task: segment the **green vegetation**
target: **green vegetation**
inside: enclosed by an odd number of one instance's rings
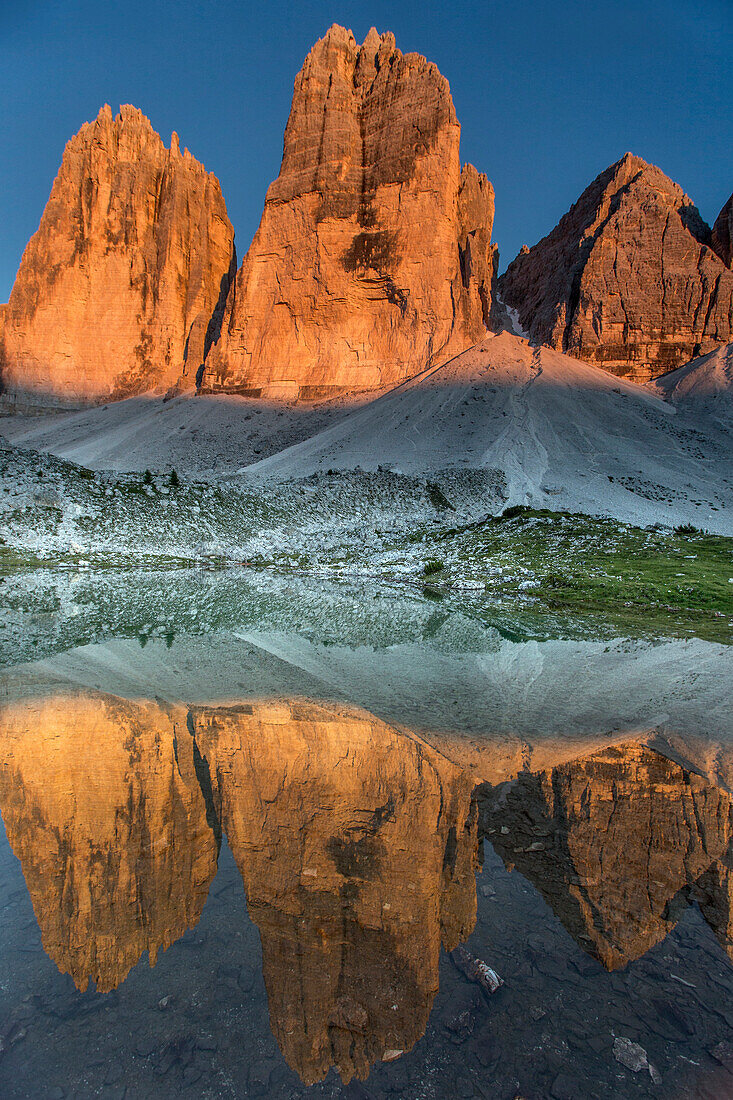
[[[698,636],[733,643],[733,539],[702,532],[692,525],[641,528],[611,520],[511,505],[499,515],[486,515],[485,509],[507,499],[502,486],[470,472],[441,476],[441,485],[386,470],[313,476],[274,487],[232,479],[215,484],[179,477],[174,469],[163,475],[85,471],[49,456],[40,462],[18,449],[0,448],[3,531],[0,541],[0,578],[24,573],[39,571],[39,589],[49,585],[51,573],[106,574],[133,568],[158,572],[191,567],[224,574],[233,568],[271,570],[338,581],[410,585],[487,622],[500,614],[511,625],[520,616],[583,621],[616,633]]]
[[[700,535],[706,535],[709,533],[703,529],[699,529],[691,524],[688,523],[677,526],[675,529],[675,533],[679,536]]]
[[[507,508],[498,516],[493,518],[493,522],[500,522],[506,520],[510,520],[527,513],[531,512],[531,509],[526,506],[520,505],[515,505]]]
[[[421,535],[422,547],[440,547],[445,559],[444,585],[459,588],[480,580],[495,598],[520,597],[542,601],[548,608],[604,614],[609,621],[628,625],[643,620],[655,628],[676,632],[694,630],[699,636],[733,641],[733,540],[704,533],[688,526],[672,531],[668,529],[642,529],[610,520],[517,507],[482,522]]]
[[[8,576],[23,570],[43,568],[46,564],[42,559],[30,551],[8,547],[0,544],[0,577]]]
[[[0,544],[0,579],[18,573],[40,570],[66,572],[92,571],[96,573],[128,572],[132,565],[146,568],[151,572],[163,572],[167,570],[188,569],[201,563],[200,559],[170,554],[161,555],[141,554],[133,556],[115,552],[99,554],[68,553],[64,554],[54,553],[48,556],[42,556],[30,550],[10,547]]]

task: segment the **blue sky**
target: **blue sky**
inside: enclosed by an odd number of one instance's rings
[[[505,267],[524,242],[531,244],[547,233],[593,177],[628,150],[658,165],[687,191],[710,222],[733,190],[733,0],[605,0],[501,0],[403,3],[303,2],[291,4],[227,0],[0,0],[0,301],[7,300],[25,243],[36,229],[67,139],[105,103],[130,102],[143,109],[168,144],[171,131],[220,179],[242,258],[257,226],[267,185],[277,174],[295,74],[310,46],[335,21],[351,28],[361,42],[371,25],[394,32],[400,49],[426,54],[449,80],[462,130],[462,157],[487,173],[496,190],[495,234]]]

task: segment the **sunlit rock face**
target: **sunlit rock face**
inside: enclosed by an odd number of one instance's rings
[[[695,899],[725,949],[733,960],[733,816],[730,795],[642,744],[631,741],[545,771],[521,773],[506,795],[488,795],[481,825],[504,860],[531,880],[579,944],[610,969],[625,966],[665,938],[690,900]]]
[[[26,247],[7,309],[0,351],[0,376],[3,388],[21,401],[39,404],[81,404],[125,397],[151,390],[164,390],[175,384],[192,387],[208,346],[218,330],[225,297],[236,266],[232,232],[218,180],[186,151],[181,153],[175,133],[169,151],[140,110],[124,105],[116,117],[106,105],[94,122],[85,124],[68,143],[39,228]]]
[[[546,344],[638,382],[645,382],[733,339],[733,275],[725,258],[726,217],[723,212],[716,226],[718,255],[709,229],[688,196],[659,169],[628,153],[594,180],[549,235],[532,247],[521,251],[498,282],[502,300],[517,311],[521,324],[534,342]]]
[[[0,714],[0,804],[9,842],[20,861],[46,952],[82,991],[92,979],[98,991],[107,992],[121,983],[146,950],[152,967],[158,955],[198,921],[216,870],[219,843],[207,820],[185,708],[124,701],[111,696],[72,696],[6,705]]]
[[[360,47],[350,32],[334,25],[313,47],[296,79],[280,174],[268,191],[261,223],[229,294],[221,337],[208,356],[202,388],[308,400],[396,384],[433,364],[438,364],[480,339],[489,323],[497,252],[491,241],[495,199],[491,184],[471,166],[459,166],[459,128],[447,81],[423,56],[400,53],[392,35],[371,31]]]
[[[471,779],[437,752],[363,712],[325,709],[305,702],[192,711],[196,744],[211,784],[211,799],[244,880],[249,914],[260,929],[271,1025],[285,1058],[307,1084],[321,1079],[334,1064],[346,1083],[354,1076],[365,1078],[372,1063],[411,1048],[424,1031],[438,985],[438,963],[441,944],[450,951],[472,931],[476,917],[477,826]]]
[[[222,835],[226,835],[243,879],[249,913],[259,928],[272,1029],[289,1064],[309,1083],[321,1079],[333,1064],[345,1079],[367,1076],[372,1063],[409,1050],[424,1032],[437,989],[440,946],[450,950],[469,935],[476,921],[477,815],[472,779],[435,749],[362,711],[295,702],[250,703],[232,707],[188,707],[88,693],[8,703],[0,713],[0,805],[10,843],[21,864],[47,954],[83,991],[91,979],[102,993],[119,985],[146,950],[153,966],[158,954],[198,922],[215,874]]]

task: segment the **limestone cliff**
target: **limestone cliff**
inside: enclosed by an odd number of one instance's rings
[[[459,161],[459,128],[447,81],[423,57],[398,51],[393,35],[371,31],[360,47],[351,33],[335,25],[311,50],[296,80],[279,176],[268,190],[260,226],[228,296],[221,336],[208,355],[202,388],[307,400],[394,385],[480,340],[489,321],[497,249],[490,244],[494,207],[493,189],[487,179]]]
[[[440,945],[450,951],[471,933],[476,917],[477,818],[472,798],[473,780],[438,752],[361,711],[320,707],[309,703],[285,702],[193,712],[195,743],[211,779],[212,799],[245,884],[249,914],[260,929],[271,1025],[285,1058],[307,1084],[319,1081],[334,1064],[346,1083],[354,1076],[364,1079],[373,1063],[410,1049],[424,1032],[437,989]]]
[[[62,972],[68,973],[82,991],[91,979],[102,993],[118,986],[146,950],[152,967],[158,954],[198,922],[217,865],[218,842],[207,820],[184,708],[129,702],[110,696],[74,695],[5,706],[0,715],[0,804],[10,845],[21,863],[45,949]]]
[[[120,398],[150,390],[163,390],[177,383],[193,386],[197,370],[220,323],[224,300],[236,265],[232,229],[217,179],[180,146],[174,133],[169,151],[140,110],[124,105],[115,119],[106,105],[94,122],[85,125],[68,143],[39,228],[26,248],[8,304],[0,350],[0,377],[3,388],[23,401],[40,404],[79,404]]]
[[[641,743],[632,742],[605,749],[546,771],[521,774],[504,799],[484,814],[482,822],[489,839],[507,863],[529,878],[578,942],[610,969],[624,966],[664,939],[691,898],[695,898],[724,948],[733,960],[733,812],[730,795]]]
[[[733,338],[733,274],[713,249],[711,232],[686,194],[657,168],[628,153],[594,180],[549,235],[529,250],[525,246],[498,282],[499,292],[505,304],[517,310],[520,323],[534,340],[643,383]]]
[[[345,1079],[366,1076],[372,1063],[410,1049],[423,1034],[437,989],[439,950],[451,950],[471,933],[476,919],[477,816],[473,779],[438,751],[359,710],[285,701],[216,707],[163,704],[85,692],[6,704],[0,712],[0,806],[11,846],[20,861],[48,955],[84,990],[91,978],[100,992],[116,988],[147,949],[150,961],[198,921],[215,874],[221,837],[226,835],[244,881],[248,911],[260,930],[271,1026],[287,1061],[307,1083],[321,1079],[334,1064]]]

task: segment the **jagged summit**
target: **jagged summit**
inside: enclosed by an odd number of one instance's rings
[[[360,47],[351,32],[335,23],[310,51],[295,82],[291,111],[285,132],[283,158],[279,175],[269,188],[265,202],[287,201],[310,191],[323,192],[323,200],[335,210],[342,204],[356,211],[379,184],[410,181],[414,174],[416,160],[436,139],[439,129],[458,126],[448,83],[435,66],[416,53],[403,55],[396,47],[394,34],[379,34],[373,27]]]
[[[657,167],[628,152],[595,179],[551,232],[531,249],[523,249],[499,281],[499,291],[506,304],[517,311],[520,323],[533,340],[644,382],[730,339],[733,310],[733,276],[713,250],[711,232],[690,198]]]
[[[26,247],[6,311],[0,365],[3,388],[24,400],[41,404],[95,402],[171,386],[184,375],[191,385],[217,325],[235,258],[232,231],[218,181],[172,136],[170,151],[138,108],[124,104],[116,117],[105,103],[94,122],[86,122],[66,146],[60,168],[38,230]]]
[[[9,304],[0,308],[0,386],[21,404],[94,403],[173,388],[307,402],[383,391],[447,361],[509,323],[532,340],[644,383],[732,340],[733,330],[732,195],[711,231],[685,192],[656,167],[628,151],[594,180],[553,230],[532,248],[524,247],[497,284],[498,250],[492,243],[494,191],[487,177],[459,159],[460,129],[447,80],[421,54],[400,52],[392,35],[372,27],[361,45],[351,31],[334,23],[309,52],[296,78],[279,174],[267,191],[261,223],[237,276],[232,231],[218,182],[172,134],[169,150],[140,109],[123,104],[115,116],[108,104],[69,141],[41,225],[25,252]]]
[[[469,166],[460,171],[459,129],[448,83],[433,64],[416,53],[401,54],[392,35],[371,30],[361,47],[350,31],[335,25],[311,49],[296,80],[279,176],[269,188],[260,226],[229,295],[221,337],[207,359],[203,389],[308,399],[391,386],[477,341],[485,332],[491,309],[496,250],[491,244],[494,202],[492,185]]]

